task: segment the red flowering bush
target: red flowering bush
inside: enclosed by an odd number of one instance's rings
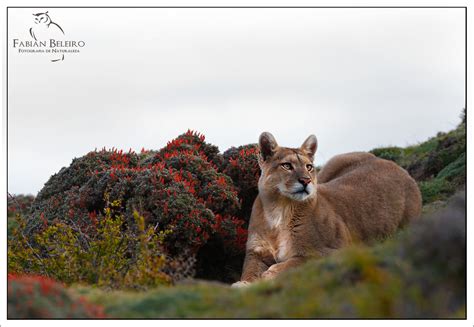
[[[203,157],[207,161],[216,167],[220,165],[223,159],[217,147],[206,142],[205,141],[205,136],[199,133],[188,130],[187,132],[168,142],[166,147],[157,152],[155,151],[145,151],[142,148],[142,154],[144,151],[147,155],[141,163],[142,166],[146,166],[179,154],[195,155]]]
[[[124,152],[115,150],[109,151],[95,151],[73,161],[70,167],[61,169],[59,173],[52,176],[38,195],[23,232],[33,247],[37,246],[35,236],[47,229],[50,225],[64,224],[80,232],[80,246],[86,248],[97,232],[97,227],[104,218],[104,211],[107,207],[107,203],[119,200],[120,205],[115,207],[111,215],[123,219],[122,229],[128,233],[138,233],[138,228],[134,216],[135,212],[142,216],[146,225],[152,227],[156,233],[167,232],[162,243],[167,258],[174,258],[185,251],[191,258],[212,238],[223,239],[224,253],[243,253],[246,239],[246,231],[243,227],[244,222],[235,216],[240,210],[239,199],[231,178],[219,171],[217,167],[221,165],[222,157],[215,146],[205,143],[203,135],[189,131],[170,142],[160,151]],[[47,251],[43,247],[39,255],[47,256]],[[131,249],[128,255],[133,257],[135,252]],[[170,271],[170,275],[180,275]]]
[[[223,153],[223,162],[220,170],[231,178],[238,192],[239,199],[241,200],[241,209],[238,215],[244,218],[247,223],[250,217],[252,206],[255,199],[258,194],[258,180],[260,176],[260,169],[258,164],[259,148],[257,144],[250,144],[235,148],[234,146]]]
[[[28,214],[31,208],[31,206],[35,198],[33,195],[22,195],[24,194],[16,195],[12,195],[8,194],[7,209],[7,216],[9,217],[13,217],[17,214],[22,215]]]
[[[208,161],[213,164],[215,168],[221,164],[222,160],[222,156],[219,152],[219,148],[206,142],[205,141],[205,136],[202,134],[188,130],[187,132],[179,136],[175,139],[169,142],[166,147],[159,152],[165,157],[167,153],[170,154],[178,152],[185,153],[187,152],[202,156]]]
[[[36,203],[43,201],[50,198],[55,195],[60,194],[74,187],[79,187],[83,185],[89,180],[90,176],[111,167],[123,167],[132,168],[138,165],[139,156],[130,149],[128,153],[114,149],[106,152],[105,148],[100,151],[94,151],[89,153],[85,156],[80,158],[74,158],[70,166],[66,168],[64,167],[57,173],[52,176],[46,183],[37,196]]]
[[[102,307],[88,303],[84,298],[76,298],[71,295],[63,285],[49,278],[37,275],[18,275],[8,274],[8,319],[38,319],[73,318],[106,318]]]

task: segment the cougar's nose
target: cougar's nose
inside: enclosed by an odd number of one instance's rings
[[[302,185],[306,187],[311,181],[311,179],[307,177],[300,177],[298,180]]]

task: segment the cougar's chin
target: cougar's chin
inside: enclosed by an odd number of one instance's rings
[[[290,189],[282,188],[284,187],[279,187],[279,190],[282,195],[293,200],[300,201],[304,201],[310,198],[314,194],[315,190],[314,186],[310,183],[305,189],[303,186],[298,185]]]

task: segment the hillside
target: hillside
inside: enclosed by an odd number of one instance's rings
[[[50,179],[36,198],[17,196],[9,199],[9,273],[46,275],[63,282],[59,288],[72,303],[81,296],[86,303],[84,311],[69,313],[60,311],[49,316],[66,318],[70,316],[132,318],[184,317],[188,318],[305,317],[321,318],[328,317],[388,317],[465,318],[465,220],[466,138],[465,117],[457,128],[447,133],[441,133],[422,143],[404,148],[396,147],[378,148],[370,151],[379,157],[394,161],[407,170],[417,181],[422,192],[424,216],[419,221],[379,244],[372,246],[353,245],[326,258],[312,261],[269,282],[260,282],[244,289],[230,289],[229,284],[239,276],[243,257],[242,246],[244,242],[251,200],[255,197],[258,168],[255,160],[258,149],[253,145],[231,148],[221,155],[216,148],[204,142],[203,136],[187,132],[159,151],[143,151],[139,154],[108,151],[93,152],[73,161],[70,167],[64,168]],[[28,317],[44,317],[43,302],[33,303],[34,308],[25,312],[10,310],[10,300],[15,297],[21,307],[23,292],[9,298],[9,316]],[[182,226],[176,225],[173,215],[181,219],[184,213],[197,214],[208,217],[204,220],[191,219]],[[147,242],[159,224],[163,228],[152,247]],[[133,273],[120,277],[114,272],[118,266]],[[142,216],[130,210],[129,204],[140,205]],[[101,256],[89,257],[90,249],[101,249]],[[135,226],[122,236],[119,228]],[[24,246],[23,241],[31,239],[34,248]],[[154,272],[147,269],[151,262],[156,262]],[[53,283],[39,278],[40,285]],[[125,261],[117,257],[117,253],[124,253]],[[170,195],[175,198],[174,204],[167,201]],[[53,249],[54,255],[45,252],[45,248]],[[166,208],[167,217],[163,217],[161,208]],[[39,299],[50,297],[40,292]],[[84,264],[92,260],[99,265]],[[228,206],[221,206],[219,201],[225,201]]]
[[[461,123],[454,129],[447,133],[440,133],[426,141],[417,145],[409,146],[405,148],[393,147],[378,148],[371,151],[374,154],[382,158],[394,161],[407,170],[410,174],[418,183],[423,196],[423,203],[426,209],[432,208],[426,204],[437,205],[444,203],[455,191],[463,189],[466,178],[466,140],[465,111]]]

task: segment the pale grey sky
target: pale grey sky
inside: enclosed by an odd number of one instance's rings
[[[68,40],[83,40],[87,45],[77,54],[67,54],[63,62],[52,63],[43,55],[18,53],[13,47],[13,39],[31,40],[28,29],[34,25],[32,13],[44,11],[33,9],[9,9],[9,192],[36,194],[53,173],[94,148],[113,147],[125,149],[160,149],[168,141],[190,128],[205,133],[207,141],[216,145],[223,151],[230,147],[256,142],[261,131],[271,131],[282,146],[299,146],[309,134],[314,133],[320,141],[315,164],[322,164],[335,154],[392,145],[404,146],[422,141],[440,131],[450,130],[457,125],[464,102],[464,9],[71,9],[52,9],[48,11],[51,19],[62,27]]]

